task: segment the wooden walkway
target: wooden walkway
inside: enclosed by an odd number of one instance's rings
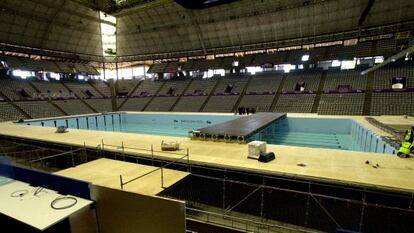
[[[263,112],[243,117],[217,124],[213,125],[203,128],[197,130],[200,135],[210,136],[223,137],[227,136],[230,137],[235,137],[237,138],[242,137],[246,139],[253,134],[268,126],[270,124],[282,118],[286,117],[286,113],[273,113]]]

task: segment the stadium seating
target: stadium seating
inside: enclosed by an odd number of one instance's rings
[[[93,67],[89,65],[79,63],[75,63],[57,62],[49,60],[36,60],[26,57],[6,56],[4,60],[5,60],[8,68],[14,69],[18,69],[32,71],[42,71],[60,73],[72,74],[76,73],[80,73],[92,75],[99,75],[99,72]]]
[[[285,62],[287,57],[287,52],[282,51],[274,54],[256,54],[251,64],[252,65],[260,66],[266,64],[279,64]]]
[[[65,114],[61,112],[61,111],[50,103],[46,101],[30,101],[28,102],[16,102],[16,105],[20,107],[24,111],[29,114],[32,118],[44,118],[49,117],[64,116]]]
[[[144,110],[147,111],[169,111],[174,103],[177,101],[178,97],[155,97],[150,103],[146,109]]]
[[[341,115],[362,115],[365,95],[364,93],[343,93],[339,94],[322,94],[321,101],[320,99],[318,110],[318,114]]]
[[[356,57],[367,57],[372,56],[375,54],[372,50],[373,45],[372,43],[374,42],[362,42],[355,45],[348,46],[338,45],[332,46],[328,48],[328,53],[325,59],[332,60],[352,60]]]
[[[219,79],[212,78],[210,79],[205,80],[199,79],[193,80],[193,81],[188,88],[184,94],[185,95],[196,95],[194,96],[201,95],[209,95],[212,90],[216,84],[218,80]]]
[[[275,107],[274,112],[285,112],[310,113],[312,109],[313,103],[314,105],[315,94],[284,94],[280,95]]]
[[[414,88],[414,66],[412,62],[402,62],[404,63],[393,64],[389,65],[378,70],[374,71],[374,84],[373,88],[377,90],[387,89],[391,89],[392,84],[390,80],[394,77],[406,77],[407,79],[407,87],[410,88]]]
[[[140,81],[135,79],[128,80],[120,79],[122,80],[118,80],[115,85],[116,91],[116,95],[120,97],[125,96],[130,93],[133,89]]]
[[[160,96],[177,96],[181,95],[184,90],[187,86],[190,81],[189,79],[185,79],[187,80],[175,81],[166,81],[165,84],[160,90],[157,95]]]
[[[243,90],[248,80],[247,78],[220,78],[219,81],[218,85],[214,93],[215,95],[226,94],[240,94]]]
[[[143,110],[144,106],[151,100],[151,97],[139,97],[141,98],[136,97],[134,98],[130,98],[126,101],[124,105],[123,104],[119,110],[124,111],[139,111]]]
[[[325,52],[326,48],[322,47],[320,48],[314,48],[307,50],[302,49],[298,50],[293,50],[289,52],[289,54],[288,61],[295,64],[299,63],[303,63],[302,58],[304,54],[309,55],[309,61],[319,61],[323,59]]]
[[[251,80],[246,90],[246,94],[272,94],[276,92],[279,86],[282,79],[283,74],[279,73],[270,72],[268,73],[259,73],[254,76]]]
[[[6,102],[0,102],[0,121],[18,120],[19,119],[25,118],[25,117],[20,111],[10,104]]]
[[[174,108],[173,111],[180,112],[198,112],[200,109],[202,105],[206,100],[209,97],[205,96],[183,96]]]
[[[165,82],[160,81],[144,80],[135,91],[136,92],[133,92],[131,96],[134,97],[140,97],[151,96],[155,95],[160,88],[164,83]]]
[[[188,77],[162,81],[144,80],[122,80],[116,81],[115,85],[117,92],[121,96],[116,96],[119,109],[112,109],[111,91],[105,82],[99,80],[81,81],[56,81],[24,80],[8,76],[0,79],[1,101],[9,99],[25,112],[34,118],[84,114],[98,112],[122,110],[123,111],[165,111],[188,112],[231,112],[238,107],[245,107],[254,108],[258,111],[295,112],[326,114],[337,115],[362,115],[364,109],[370,109],[372,115],[397,114],[413,114],[414,65],[412,61],[391,64],[372,73],[372,86],[367,85],[369,75],[361,76],[360,69],[350,70],[342,70],[335,68],[325,71],[323,90],[319,93],[323,71],[319,69],[296,70],[286,74],[274,71],[261,72],[251,76],[244,74],[228,74],[224,77],[216,76],[206,79],[192,78]],[[4,110],[0,111],[0,120],[13,120],[25,118],[21,111],[9,103],[1,102]],[[405,77],[407,81],[405,90],[397,91],[391,89],[391,81],[392,77]],[[31,69],[38,69],[31,59],[8,58],[11,65],[18,66],[31,66]],[[276,54],[259,55],[251,55],[238,59],[246,61],[257,57],[256,62],[265,60],[270,57],[275,57]],[[226,58],[218,58],[208,61],[227,65],[232,67],[232,59]],[[303,51],[295,50],[288,53],[291,58],[299,59]],[[87,69],[87,65],[73,65],[79,69]],[[174,67],[179,64],[162,63],[167,67]],[[309,50],[322,53],[325,49]],[[373,91],[372,98],[364,93]],[[67,63],[51,62],[57,66]],[[298,90],[298,86],[305,87],[302,91]],[[129,93],[131,97],[122,99]],[[320,102],[314,104],[316,98]],[[371,106],[363,106],[366,102]]]
[[[304,92],[317,92],[322,73],[322,71],[318,70],[314,70],[316,71],[299,71],[291,73],[287,76],[286,80],[283,87],[283,93],[296,92],[298,91],[295,89],[298,83],[303,82],[305,88]]]
[[[38,94],[42,97],[59,98],[73,98],[74,94],[73,93],[69,91],[59,82],[36,81],[34,81],[31,83],[42,92]]]
[[[80,100],[64,100],[60,101],[54,101],[54,103],[64,110],[64,111],[70,115],[74,115],[85,114],[94,113],[94,111],[87,106]]]
[[[94,89],[90,84],[86,82],[82,83],[78,82],[64,82],[64,86],[65,84],[77,97],[82,98],[102,98],[103,96]]]
[[[12,57],[6,56],[8,57],[4,57],[6,58],[4,59],[8,68],[17,69],[23,69],[25,68],[25,64],[17,57]]]
[[[397,47],[396,40],[392,39],[387,39],[383,40],[379,40],[377,43],[375,54],[376,55],[384,55],[387,57],[396,53],[397,49]]]
[[[221,68],[221,59],[208,60],[204,60],[205,59],[201,60],[195,60],[193,64],[192,65],[192,70],[206,71],[209,69],[217,69]]]
[[[111,96],[111,91],[108,85],[108,84],[103,81],[99,80],[95,80],[88,82],[101,93],[102,93],[105,98],[110,98]]]
[[[99,112],[105,112],[103,111],[109,112],[113,111],[112,106],[112,100],[110,99],[85,99],[84,101],[90,105],[93,108]]]
[[[148,73],[159,73],[166,72],[167,63],[157,63],[152,65],[151,65],[148,71]]]
[[[239,105],[239,107],[245,107],[254,108],[257,110],[255,111],[260,111],[265,112],[270,110],[271,105],[274,98],[274,95],[272,94],[270,95],[244,95]]]
[[[385,92],[383,93],[373,93],[372,97],[371,108],[371,115],[395,115],[414,114],[414,92]]]
[[[239,97],[238,95],[232,95],[230,96],[211,96],[210,100],[208,102],[203,110],[203,112],[231,112]]]
[[[343,85],[348,85],[350,86],[352,90],[365,90],[367,85],[367,77],[366,75],[362,76],[359,71],[351,70],[339,70],[335,71],[328,71],[325,82],[324,87],[324,91],[338,91],[338,88],[340,85],[345,86]]]
[[[27,81],[15,79],[0,79],[0,91],[9,98],[13,100],[19,100],[32,99],[37,93],[37,92]]]

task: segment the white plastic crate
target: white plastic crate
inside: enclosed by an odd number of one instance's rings
[[[259,158],[260,154],[261,153],[265,153],[266,151],[266,142],[262,141],[253,141],[249,143],[248,144],[248,158],[257,159]]]

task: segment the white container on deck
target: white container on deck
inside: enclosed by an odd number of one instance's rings
[[[253,141],[249,143],[248,144],[248,158],[257,159],[258,159],[261,153],[265,153],[266,151],[266,142],[262,141]]]

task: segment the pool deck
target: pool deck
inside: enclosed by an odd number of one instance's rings
[[[287,115],[284,113],[268,113],[262,112],[264,113],[259,113],[227,121],[222,123],[216,124],[202,128],[197,130],[200,134],[221,136],[226,136],[224,135],[230,136],[241,137],[246,138],[252,134],[262,129],[267,126],[273,122],[285,117]]]
[[[267,144],[267,150],[275,152],[276,159],[268,163],[261,163],[247,158],[248,148],[246,144],[191,140],[190,138],[171,137],[139,134],[69,129],[68,133],[56,134],[54,128],[36,126],[16,125],[11,122],[2,122],[0,126],[0,135],[3,135],[76,146],[85,146],[95,148],[104,142],[104,150],[120,151],[120,146],[123,142],[125,149],[125,153],[133,155],[142,155],[151,157],[150,149],[152,144],[155,151],[153,156],[168,160],[173,160],[185,155],[188,148],[190,154],[189,159],[192,164],[213,166],[223,168],[236,169],[248,172],[259,172],[265,174],[272,174],[290,177],[298,177],[311,180],[319,180],[345,184],[349,184],[414,193],[414,158],[402,159],[392,155],[327,149],[309,148]],[[386,136],[390,135],[373,126],[362,116],[321,116],[314,114],[288,114],[288,117],[302,117],[352,119],[379,135]],[[385,124],[402,124],[407,125],[414,124],[414,117],[405,118],[402,116],[382,116],[373,118]],[[160,151],[162,140],[176,141],[180,143],[180,155]],[[378,169],[364,163],[368,160],[372,164],[379,164]],[[303,163],[307,166],[297,166]]]
[[[103,158],[101,158],[90,162],[56,172],[55,174],[71,178],[82,180],[97,185],[117,189],[121,189],[120,180],[120,175],[122,175],[124,183],[141,176],[142,177],[123,186],[123,190],[136,193],[148,195],[156,195],[168,187],[176,183],[190,174],[185,172],[168,169],[163,169],[162,175],[163,179],[163,183],[161,183],[161,170],[156,167],[121,161]]]

